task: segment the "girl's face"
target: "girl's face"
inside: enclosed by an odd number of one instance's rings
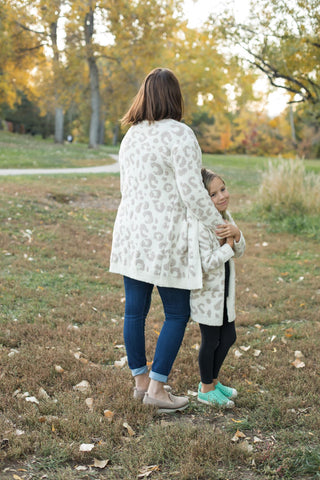
[[[223,212],[227,209],[229,202],[229,193],[225,185],[221,179],[217,177],[215,177],[211,182],[209,186],[209,194],[215,206],[219,212]]]

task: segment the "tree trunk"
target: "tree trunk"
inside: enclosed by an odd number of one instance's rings
[[[99,128],[99,136],[98,141],[99,145],[103,145],[105,142],[105,114],[102,114],[100,119]]]
[[[295,148],[297,147],[297,141],[294,122],[293,109],[291,104],[289,107],[289,116],[291,131],[292,141]]]
[[[99,133],[100,115],[100,102],[99,79],[99,75],[97,66],[95,60],[92,58],[88,59],[90,71],[90,78],[91,100],[91,118],[90,122],[89,145],[90,148],[96,148],[98,144]]]
[[[63,143],[64,119],[63,109],[60,107],[56,107],[55,112],[55,132],[54,139],[55,143]]]
[[[90,1],[90,10],[85,17],[85,38],[87,54],[87,59],[89,67],[90,75],[91,106],[91,115],[89,137],[89,148],[95,148],[98,146],[100,117],[100,102],[99,79],[99,73],[97,65],[92,46],[92,39],[94,31],[94,14]]]
[[[55,116],[55,130],[54,139],[55,143],[63,143],[64,118],[63,110],[59,103],[58,94],[56,89],[55,94],[56,101]],[[53,54],[53,63],[55,81],[55,85],[60,82],[57,77],[57,72],[59,71],[60,59],[59,52],[57,44],[57,21],[51,23],[50,28],[50,36],[52,44]]]
[[[113,138],[112,145],[115,146],[117,145],[119,136],[120,127],[118,123],[114,126],[113,133]]]

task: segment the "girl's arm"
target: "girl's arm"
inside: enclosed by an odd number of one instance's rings
[[[231,258],[236,254],[231,246],[228,242],[221,246],[214,246],[212,239],[212,233],[210,233],[209,229],[204,227],[200,225],[199,234],[199,246],[202,268],[204,272],[208,272],[215,269],[219,268]]]

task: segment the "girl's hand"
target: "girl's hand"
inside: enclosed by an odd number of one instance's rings
[[[226,222],[225,224],[218,225],[215,232],[218,237],[223,238],[233,237],[237,243],[240,239],[240,231],[237,226],[233,225],[227,221]]]

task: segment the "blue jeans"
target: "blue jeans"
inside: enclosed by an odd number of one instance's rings
[[[167,379],[182,342],[186,326],[190,316],[190,290],[164,287],[157,287],[160,296],[164,307],[165,319],[157,343],[151,371],[149,376],[153,379],[165,383]],[[137,280],[128,277],[124,277],[125,294],[126,298],[124,325],[124,338],[128,360],[128,364],[133,376],[145,373],[148,371],[145,349],[145,322],[150,308],[152,292],[154,285]]]

